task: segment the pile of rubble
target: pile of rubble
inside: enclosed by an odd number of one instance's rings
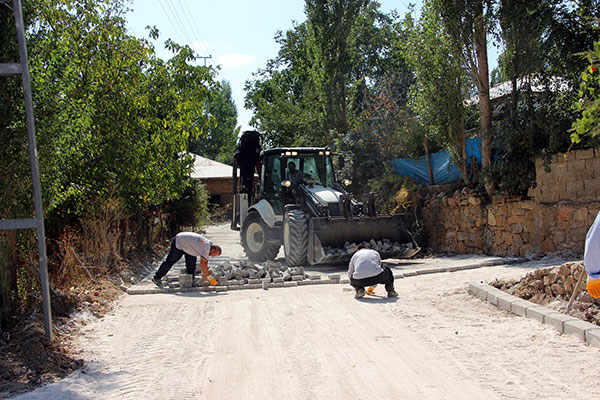
[[[564,313],[583,269],[583,262],[571,262],[550,268],[538,269],[528,274],[519,281],[502,281],[496,280],[492,285],[513,295]],[[568,314],[595,324],[600,325],[600,301],[592,298],[585,289],[586,281],[586,276],[584,275],[576,301]]]
[[[376,241],[372,239],[369,241],[361,242],[366,248],[375,250],[381,254],[385,258],[389,258],[394,255],[399,255],[407,249],[413,249],[414,247],[412,243],[408,243],[402,244],[396,241],[393,242],[388,239],[384,239]],[[350,258],[357,250],[357,248],[361,243],[355,243],[345,242],[344,247],[342,248],[336,248],[325,246],[323,249],[325,256],[333,258]]]

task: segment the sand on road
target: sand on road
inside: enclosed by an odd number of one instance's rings
[[[376,289],[377,296],[356,300],[347,285],[337,284],[206,293],[164,293],[148,295],[123,295],[112,313],[99,320],[92,320],[83,327],[83,333],[76,341],[77,349],[86,362],[86,367],[63,380],[15,398],[20,399],[298,399],[595,399],[600,391],[598,375],[599,349],[586,346],[571,335],[560,335],[552,328],[502,310],[468,294],[468,282],[521,277],[543,263],[537,260],[525,263],[417,276],[396,280],[397,299],[387,299],[381,286]],[[210,228],[206,234],[224,246],[224,257],[242,257],[237,234],[221,226]],[[461,259],[425,259],[417,263],[451,263]],[[400,260],[394,268],[404,268]]]

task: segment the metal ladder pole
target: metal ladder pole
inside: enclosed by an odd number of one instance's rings
[[[41,195],[41,189],[34,120],[30,78],[21,0],[12,0],[20,60],[20,64],[5,64],[4,68],[0,71],[0,75],[15,75],[20,74],[22,78],[22,84],[25,103],[27,133],[28,131],[29,151],[32,179],[35,214],[35,220],[27,219],[7,220],[4,224],[0,225],[0,229],[10,229],[37,228],[38,249],[40,272],[40,281],[42,296],[42,302],[44,319],[45,335],[50,342],[53,338],[50,299],[50,290],[48,278],[47,259],[45,241],[45,233]],[[0,3],[9,4],[11,0],[0,0]]]

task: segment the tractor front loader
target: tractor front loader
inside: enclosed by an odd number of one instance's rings
[[[383,258],[409,258],[415,255],[420,249],[404,225],[404,216],[397,214],[377,214],[375,208],[375,193],[365,193],[359,203],[344,188],[344,183],[337,180],[333,162],[333,153],[326,147],[275,148],[261,151],[260,136],[256,131],[246,131],[241,137],[234,159],[233,180],[234,208],[231,228],[240,231],[241,242],[248,259],[258,262],[275,259],[283,243],[286,263],[291,266],[348,261],[361,243],[378,251]],[[240,171],[239,180],[237,173],[238,167]]]

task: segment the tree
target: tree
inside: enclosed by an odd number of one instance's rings
[[[170,200],[177,199],[189,185],[188,177],[192,159],[184,154],[190,138],[204,135],[212,121],[204,114],[207,100],[214,89],[212,68],[192,66],[194,55],[191,49],[167,40],[166,45],[174,55],[168,62],[158,59],[148,41],[128,35],[124,16],[127,10],[123,0],[32,0],[25,3],[24,11],[36,124],[47,238],[51,257],[61,252],[57,239],[68,224],[73,229],[83,229],[111,204],[122,218],[117,223],[117,233],[125,237],[149,227],[142,215]],[[4,149],[0,160],[0,218],[26,218],[32,216],[27,139],[20,81],[1,79],[0,84],[0,144]],[[26,254],[14,255],[6,249],[22,252],[28,245],[27,235],[19,234],[18,238],[0,236],[0,265],[9,265],[19,275],[19,285],[10,284],[8,297],[13,300],[35,291],[36,278],[23,263]],[[13,16],[8,7],[0,7],[0,62],[15,62],[17,58]],[[6,291],[4,291],[0,306],[6,308]],[[152,28],[150,35],[156,38],[159,32]],[[128,216],[141,216],[135,221]],[[134,222],[125,229],[127,222]]]
[[[329,138],[329,142],[336,137],[345,135],[349,131],[347,99],[353,65],[360,55],[356,54],[356,26],[359,15],[369,2],[365,0],[306,0],[306,11],[311,31],[315,44],[316,64],[313,68],[313,78],[321,96],[321,100],[326,119],[325,129]]]
[[[206,137],[192,138],[188,149],[192,152],[223,163],[232,164],[237,139],[240,128],[236,127],[237,123],[237,111],[236,106],[232,98],[232,92],[231,87],[228,81],[222,81],[214,96],[212,96],[207,105],[207,115],[215,121],[214,126],[210,127]]]
[[[203,115],[205,102],[213,89],[212,72],[209,68],[192,66],[193,51],[168,40],[166,44],[175,55],[167,62],[157,59],[148,41],[127,36],[123,2],[115,1],[70,0],[66,1],[42,0],[36,10],[38,17],[31,35],[31,65],[38,124],[43,185],[50,215],[81,215],[100,203],[102,199],[116,196],[122,199],[130,211],[138,211],[178,197],[187,185],[186,177],[192,160],[182,156],[190,137],[203,135],[211,121]]]
[[[403,44],[403,48],[416,77],[416,81],[412,91],[412,108],[419,117],[427,132],[427,136],[444,147],[449,149],[461,173],[463,180],[468,183],[467,163],[465,142],[466,138],[464,117],[466,112],[465,101],[469,87],[463,64],[462,51],[452,39],[442,23],[441,15],[435,3],[426,2],[422,9],[420,20],[416,24],[410,15],[406,17],[403,23],[410,36]]]
[[[343,137],[360,119],[361,113],[365,110],[367,95],[379,85],[384,85],[386,73],[391,76],[399,55],[392,50],[391,25],[393,18],[380,13],[376,2],[348,0],[315,1],[311,0],[306,2],[307,21],[284,33],[279,32],[275,39],[281,46],[277,57],[256,73],[253,80],[247,82],[246,107],[254,110],[253,124],[265,133],[267,143],[273,145],[331,145],[337,137]]]
[[[441,14],[444,25],[452,41],[453,45],[461,51],[464,67],[469,73],[478,91],[479,103],[480,136],[482,137],[482,166],[485,168],[490,166],[493,158],[493,150],[491,146],[491,111],[489,89],[489,71],[487,53],[487,35],[491,28],[489,21],[491,10],[490,0],[431,0]],[[487,180],[485,185],[486,191],[490,195],[495,192],[494,182]]]

